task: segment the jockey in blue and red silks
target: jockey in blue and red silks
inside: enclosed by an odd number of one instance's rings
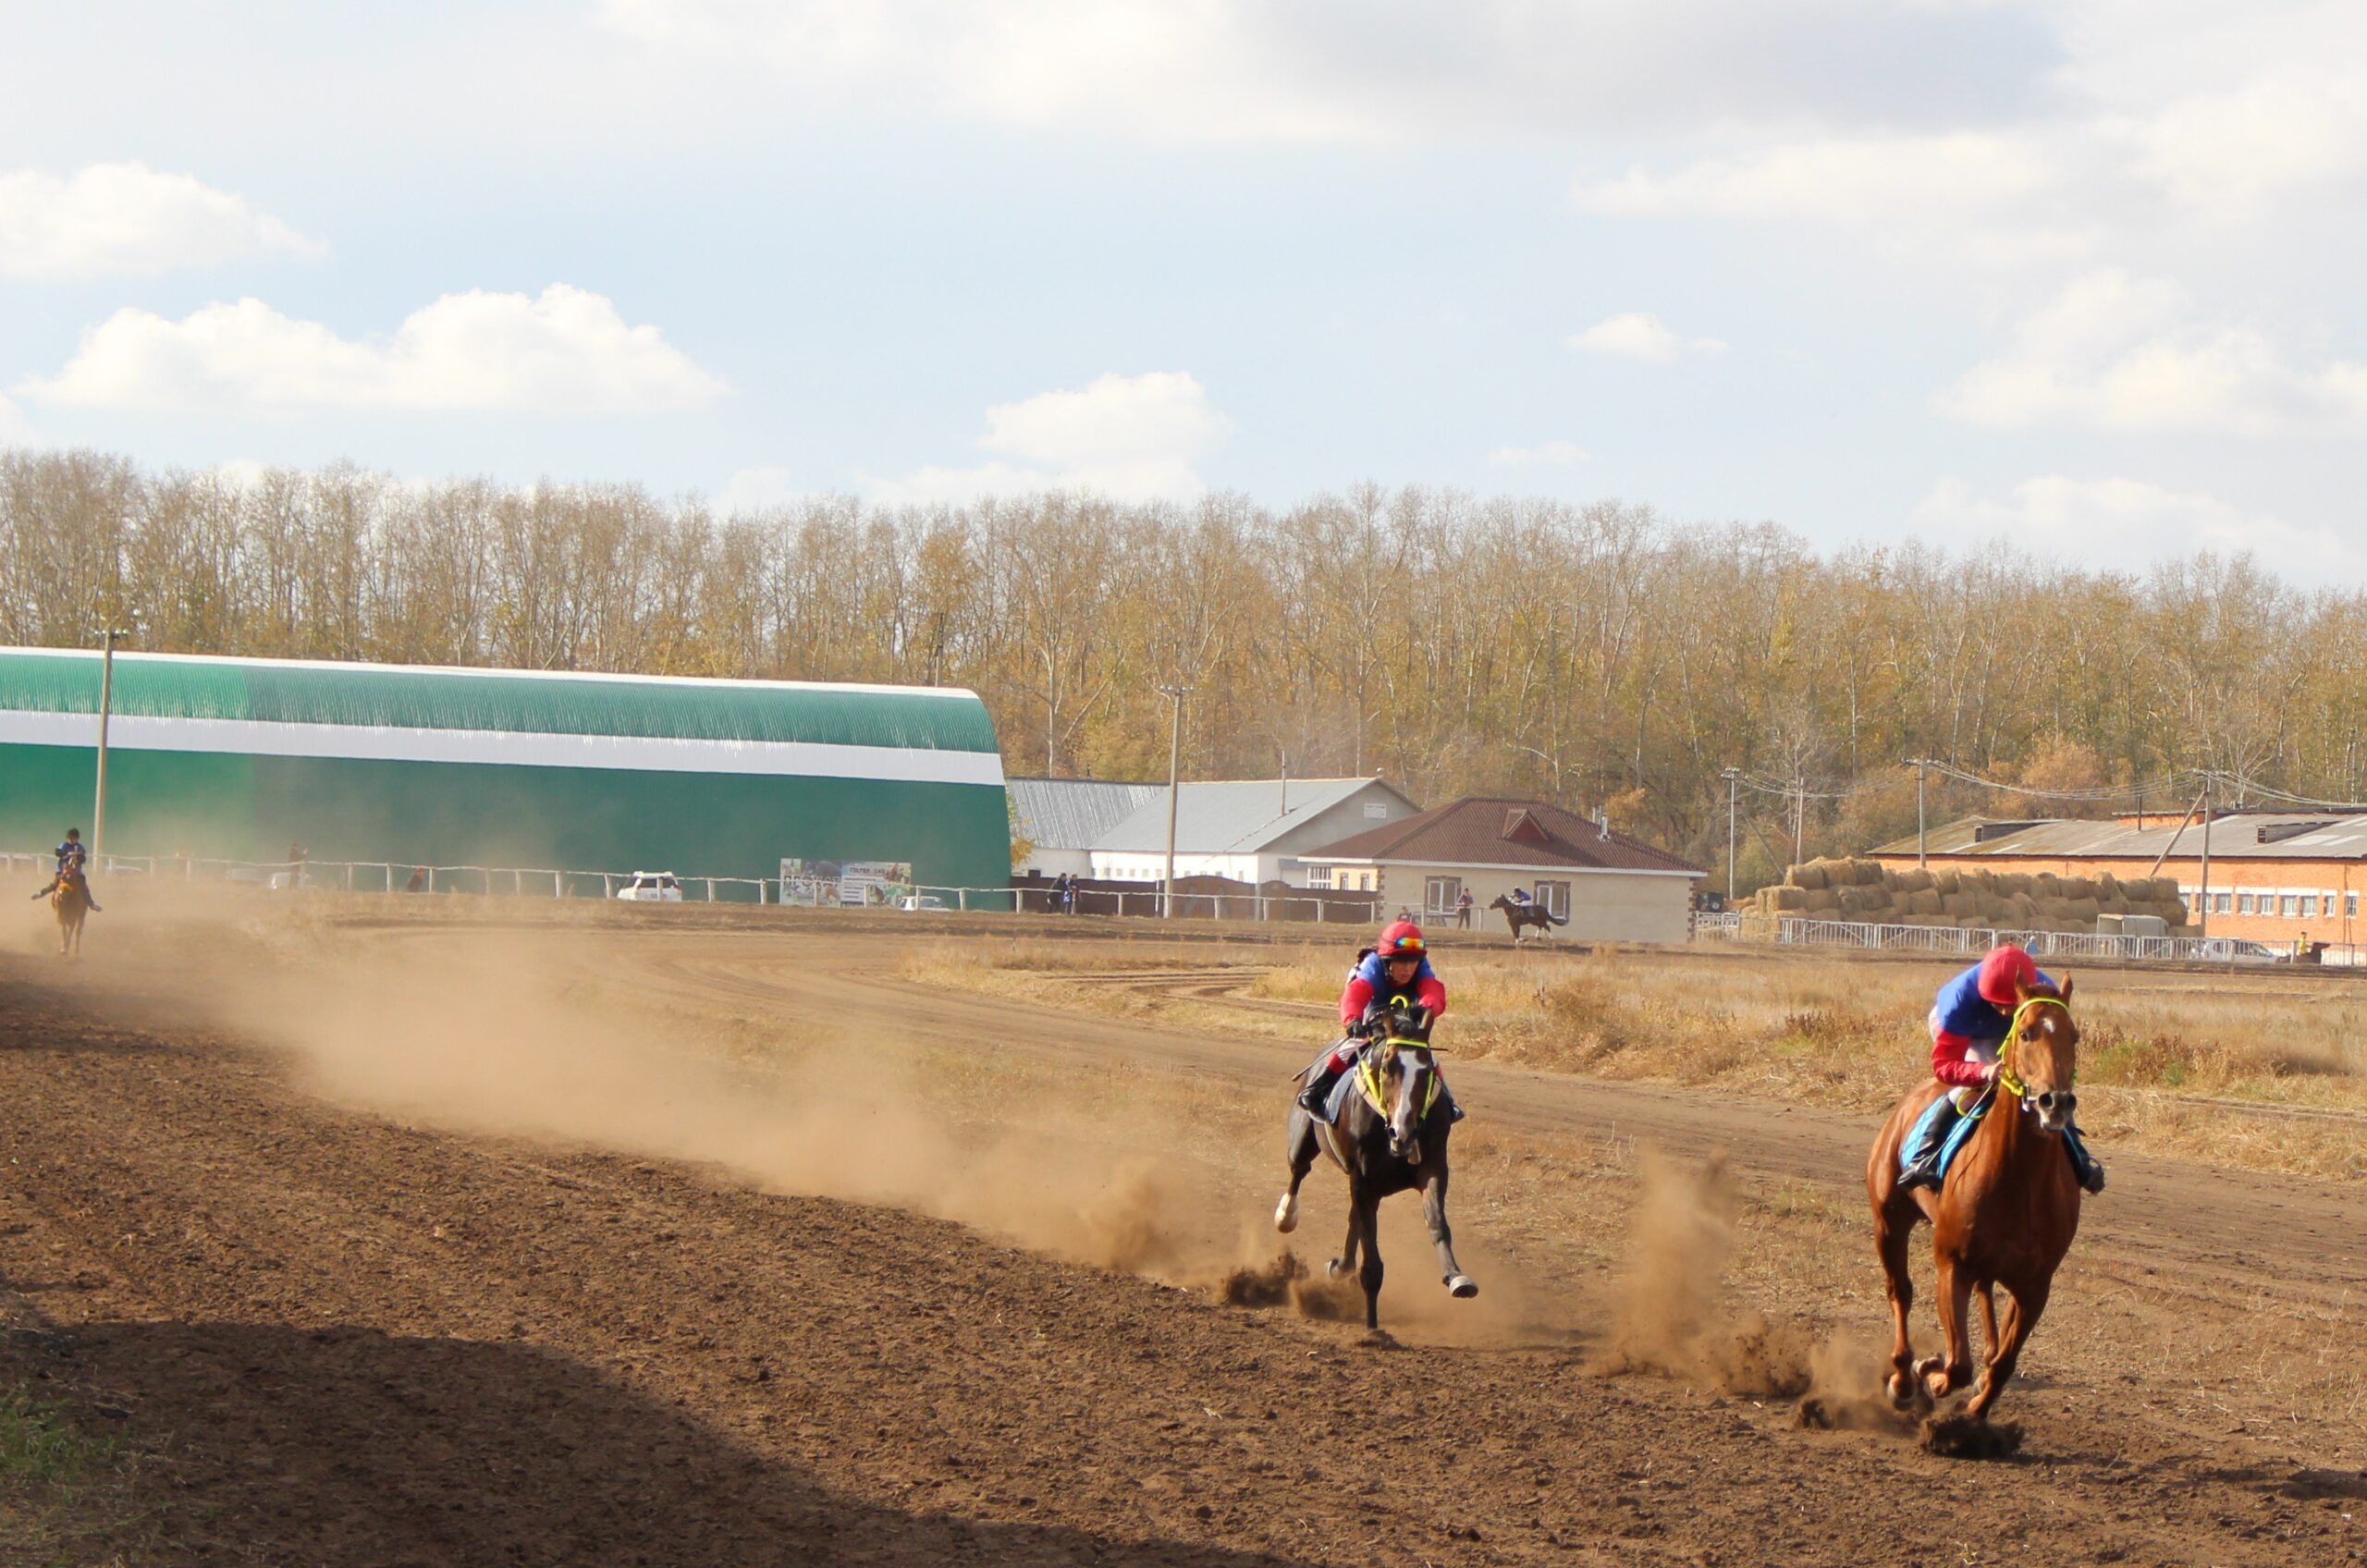
[[[1413,921],[1401,919],[1386,926],[1376,948],[1361,952],[1345,983],[1338,1008],[1344,1035],[1297,1096],[1299,1105],[1319,1118],[1335,1080],[1357,1059],[1375,1006],[1401,995],[1436,1018],[1446,1011],[1446,990],[1429,962],[1422,931]],[[1454,1104],[1452,1112],[1459,1121],[1464,1112]]]
[[[1952,1107],[1923,1124],[1925,1136],[1904,1153],[1900,1186],[1939,1185],[1938,1162],[1948,1133],[1998,1074],[1998,1054],[2007,1037],[2023,990],[2034,985],[2053,985],[2024,949],[2003,944],[1940,987],[1926,1023],[1932,1039],[1932,1074],[1950,1091],[1944,1097]],[[2104,1182],[2103,1168],[2087,1150],[2075,1127],[2067,1125],[2063,1136],[2081,1186],[2091,1194],[2102,1192]]]

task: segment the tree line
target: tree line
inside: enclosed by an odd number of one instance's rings
[[[0,643],[85,645],[101,621],[138,620],[137,646],[154,651],[971,687],[989,706],[1012,773],[1163,778],[1171,685],[1184,687],[1187,777],[1383,775],[1425,804],[1476,791],[1534,797],[1588,812],[1722,872],[1730,768],[1736,769],[1742,886],[1774,878],[1795,853],[1848,852],[1914,830],[1917,756],[1945,765],[1928,778],[1930,815],[2086,815],[2135,802],[2167,810],[2177,770],[2204,767],[2270,789],[2349,802],[2367,791],[2367,596],[2293,588],[2244,559],[2201,556],[2139,572],[2085,572],[1998,546],[1956,555],[1917,544],[1820,553],[1775,525],[1679,525],[1647,508],[1360,485],[1276,509],[1225,493],[1178,505],[1055,494],[921,508],[826,496],[733,515],[626,484],[405,484],[353,465],[251,475],[162,471],[92,452],[0,452]]]

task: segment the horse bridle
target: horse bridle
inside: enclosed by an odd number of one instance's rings
[[[2030,997],[2021,1002],[2013,1016],[2006,1037],[1999,1052],[1996,1084],[2018,1102],[2030,1099],[2029,1084],[2017,1074],[2010,1059],[2013,1049],[2024,1038],[2023,1028],[2025,1018],[2032,1008],[2050,1004],[2064,1009],[2067,1020],[2068,1003],[2060,998]],[[2067,1083],[2062,1088],[2067,1090],[2072,1086]]]

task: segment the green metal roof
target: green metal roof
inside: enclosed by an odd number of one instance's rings
[[[998,750],[991,720],[977,696],[961,690],[541,673],[117,653],[112,706],[117,715],[406,729],[848,745],[983,753]],[[0,712],[96,714],[100,693],[100,655],[87,650],[0,649]]]

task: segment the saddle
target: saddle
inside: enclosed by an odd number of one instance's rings
[[[1985,1118],[1996,1099],[1997,1088],[1993,1083],[1968,1108],[1956,1115],[1957,1119],[1945,1136],[1935,1172],[1936,1184],[1944,1188],[1947,1173],[1974,1129]],[[1944,1092],[1926,1107],[1900,1145],[1899,1164],[1902,1172],[1908,1167],[1908,1152],[1919,1146],[1936,1118],[1944,1111],[1954,1112],[1951,1096]]]

